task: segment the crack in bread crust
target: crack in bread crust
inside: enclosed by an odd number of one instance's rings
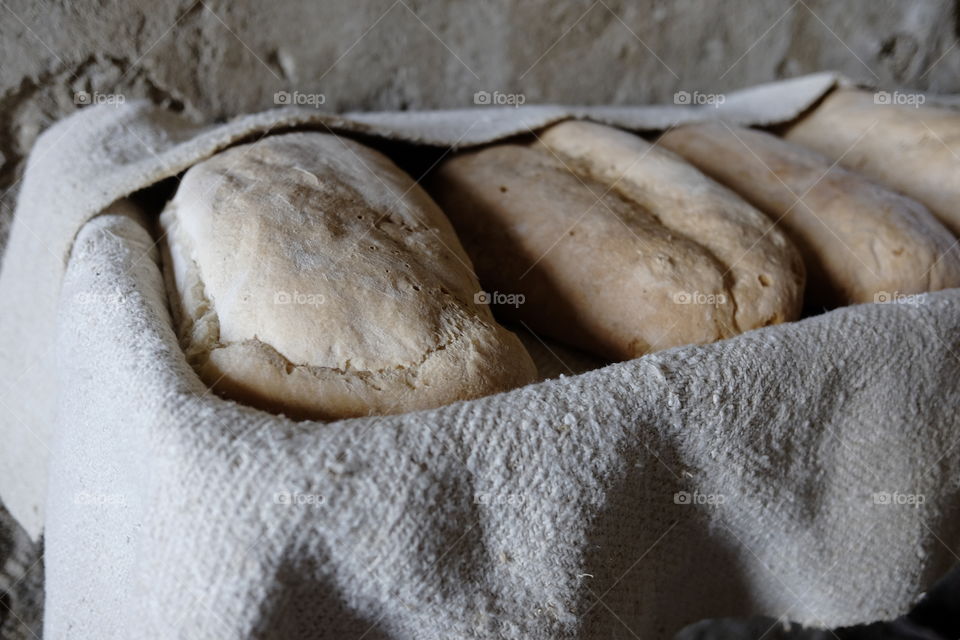
[[[208,385],[241,402],[302,417],[324,419],[428,408],[509,389],[536,380],[536,368],[517,337],[498,325],[487,307],[473,300],[480,288],[448,221],[424,192],[384,156],[357,144],[317,132],[276,135],[254,146],[234,147],[190,169],[160,219],[167,234],[165,271],[179,337],[188,361]],[[341,145],[350,143],[353,153],[342,153]],[[380,171],[379,179],[370,178],[368,171]]]

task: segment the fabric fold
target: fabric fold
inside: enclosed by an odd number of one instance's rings
[[[437,113],[332,115],[290,108],[199,126],[143,102],[85,109],[44,133],[30,157],[0,280],[0,363],[2,367],[0,489],[4,503],[34,538],[45,528],[47,581],[45,624],[49,637],[315,637],[450,638],[607,638],[628,628],[641,637],[663,637],[703,617],[764,614],[832,627],[902,614],[950,563],[956,542],[960,457],[957,444],[959,290],[913,297],[908,304],[863,304],[709,345],[676,349],[432,411],[321,424],[293,422],[210,395],[187,364],[172,331],[149,221],[129,211],[122,198],[172,177],[221,148],[290,128],[311,128],[432,145],[467,146],[526,132],[567,117],[582,117],[639,130],[655,129],[693,117],[765,124],[788,120],[811,105],[839,80],[829,73],[732,93],[718,109],[525,107]]]

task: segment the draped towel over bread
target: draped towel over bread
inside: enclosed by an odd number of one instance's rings
[[[46,535],[46,637],[328,638],[536,638],[667,637],[683,625],[707,616],[765,614],[821,625],[841,625],[898,615],[950,565],[959,530],[960,290],[911,297],[909,304],[859,305],[704,346],[673,349],[575,376],[560,377],[507,393],[421,412],[327,423],[297,422],[220,399],[207,391],[184,358],[172,328],[150,221],[125,207],[122,198],[174,175],[227,146],[291,128],[358,133],[432,145],[471,145],[527,131],[573,115],[640,130],[717,115],[744,124],[781,122],[803,111],[837,81],[829,73],[731,94],[716,112],[671,107],[570,109],[554,107],[336,116],[289,109],[242,117],[225,124],[197,126],[142,102],[86,109],[46,131],[31,154],[0,281],[0,364],[4,375],[0,485],[3,501],[33,536]]]

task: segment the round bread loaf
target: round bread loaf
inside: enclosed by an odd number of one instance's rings
[[[535,380],[535,366],[516,336],[496,323],[486,305],[477,302],[478,284],[469,261],[447,219],[427,194],[385,156],[354,141],[322,133],[290,133],[231,148],[189,169],[161,217],[175,324],[188,359],[208,386],[230,399],[297,418],[329,419],[423,409],[510,389]]]

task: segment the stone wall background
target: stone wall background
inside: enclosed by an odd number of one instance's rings
[[[960,92],[960,2],[947,0],[580,0],[475,0],[469,3],[432,0],[276,1],[228,0],[3,0],[0,4],[0,248],[4,243],[26,157],[39,131],[76,109],[77,93],[149,99],[201,120],[274,107],[276,91],[323,94],[327,111],[472,107],[475,91],[522,94],[527,103],[630,104],[670,101],[677,90],[717,92],[828,68],[879,86],[944,93]],[[26,540],[0,507],[0,638],[39,637],[42,565],[40,549]]]

